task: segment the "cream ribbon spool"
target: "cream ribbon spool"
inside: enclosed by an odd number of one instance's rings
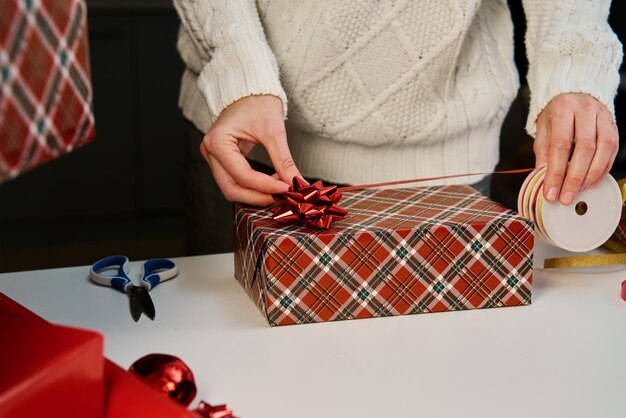
[[[543,262],[545,268],[572,267],[617,264],[626,264],[626,245],[610,239],[619,222],[623,204],[626,200],[626,179],[621,180],[619,184],[609,175],[595,188],[578,193],[576,201],[569,205],[563,205],[557,202],[546,202],[543,197],[543,180],[546,170],[542,167],[531,172],[522,186],[518,200],[518,211],[524,216],[532,220],[536,226],[536,234],[543,242],[574,252],[582,252],[591,250],[603,245],[616,253],[585,256],[579,256],[547,259]]]

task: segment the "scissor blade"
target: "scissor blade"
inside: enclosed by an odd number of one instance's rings
[[[155,308],[152,300],[147,290],[142,287],[137,287],[137,294],[144,314],[152,320],[154,320],[155,316]]]
[[[133,286],[128,290],[129,302],[131,316],[136,323],[142,314],[142,308],[140,299],[136,291],[135,293]]]

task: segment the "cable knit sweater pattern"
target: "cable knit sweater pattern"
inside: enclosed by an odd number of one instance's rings
[[[280,97],[286,109],[288,139],[295,161],[304,175],[346,184],[357,184],[468,172],[491,172],[498,161],[499,135],[502,122],[519,87],[513,56],[512,24],[506,0],[373,0],[351,1],[327,0],[173,0],[182,22],[178,47],[187,68],[182,81],[180,104],[185,116],[205,132],[222,110],[233,102],[248,95],[269,94]],[[526,44],[530,67],[528,79],[532,99],[526,130],[534,136],[536,118],[549,101],[561,92],[588,92],[613,111],[613,100],[619,81],[618,69],[622,58],[621,45],[606,22],[610,0],[523,1],[528,24]],[[262,150],[255,149],[250,157],[269,163]]]

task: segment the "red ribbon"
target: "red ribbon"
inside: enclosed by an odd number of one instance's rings
[[[311,185],[299,177],[294,177],[292,185],[287,192],[274,194],[272,195],[278,203],[272,210],[274,220],[287,223],[296,222],[318,229],[329,229],[333,221],[344,217],[349,212],[337,205],[344,192],[353,191],[371,188],[406,184],[446,179],[480,175],[525,173],[534,170],[534,168],[525,168],[513,170],[498,171],[486,173],[470,173],[415,179],[343,187],[331,186],[323,186],[322,182],[318,181]]]
[[[135,361],[130,367],[129,372],[139,377],[147,384],[160,392],[186,407],[190,404],[196,394],[196,386],[193,374],[188,366],[180,359],[174,356],[165,354],[149,354]],[[230,409],[225,405],[219,405],[213,406],[201,400],[198,408],[192,411],[204,418],[236,418]]]
[[[381,187],[399,185],[446,179],[481,175],[504,174],[514,174],[525,173],[533,171],[536,168],[525,168],[521,169],[507,170],[482,173],[471,173],[457,174],[425,178],[413,179],[369,184],[353,186],[348,186],[337,189],[342,192],[361,190],[369,188]]]

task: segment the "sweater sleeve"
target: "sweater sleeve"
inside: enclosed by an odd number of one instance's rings
[[[607,21],[611,0],[557,0],[553,1],[539,0],[523,0],[527,23],[525,43],[529,63],[528,82],[531,94],[530,107],[526,128],[527,132],[534,137],[536,133],[536,119],[541,112],[554,97],[563,93],[587,93],[603,103],[614,114],[614,99],[620,79],[619,69],[622,59],[622,46]]]
[[[216,118],[228,105],[245,96],[266,94],[277,96],[282,100],[285,114],[287,110],[287,98],[280,82],[277,62],[267,42],[254,0],[174,0],[174,4],[184,28],[190,36],[199,55],[206,60],[198,77],[198,87],[206,99],[211,115]]]

